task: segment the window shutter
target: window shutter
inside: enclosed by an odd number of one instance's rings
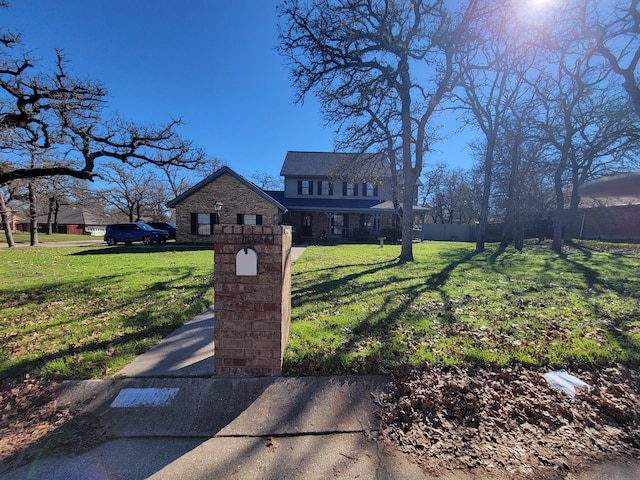
[[[374,185],[373,190],[373,196],[376,197],[378,196],[378,185],[376,185],[378,184]]]
[[[237,223],[238,225],[242,225],[244,222],[244,215],[242,214],[237,214]]]
[[[190,224],[191,230],[191,234],[196,235],[198,234],[198,226],[197,217],[198,217],[197,213],[191,213],[191,226]]]
[[[354,196],[358,197],[358,184],[356,183],[354,183],[353,192]]]
[[[343,196],[347,196],[347,182],[343,182]]]
[[[362,186],[362,196],[365,196],[365,198],[368,194],[367,183],[363,183]]]
[[[212,236],[213,234],[213,229],[214,231],[213,225],[217,224],[217,214],[215,213],[210,213],[210,226]]]
[[[333,196],[333,183],[330,182],[329,185],[329,195],[332,196]]]
[[[260,225],[264,224],[262,222],[262,215],[256,215],[256,225]]]
[[[317,193],[318,195],[322,195],[323,194],[322,187],[322,181],[318,181],[317,184]]]
[[[298,181],[298,194],[301,195],[302,193],[302,181]]]
[[[313,181],[308,181],[309,185],[309,195],[313,195],[313,191],[314,183]]]

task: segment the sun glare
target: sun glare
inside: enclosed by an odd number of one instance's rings
[[[535,7],[543,7],[551,4],[554,3],[554,0],[530,0],[530,3]]]

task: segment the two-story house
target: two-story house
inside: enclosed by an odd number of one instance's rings
[[[283,222],[295,226],[301,237],[350,238],[354,228],[364,227],[375,233],[384,227],[397,227],[397,218],[392,200],[391,174],[389,164],[384,156],[379,154],[366,155],[349,153],[311,152],[289,151],[286,156],[280,174],[284,177],[285,189],[281,192],[269,192],[271,196],[286,206],[288,211],[283,218]]]
[[[298,235],[302,238],[350,239],[355,228],[365,228],[371,231],[373,239],[381,228],[397,226],[397,215],[392,200],[391,173],[389,164],[383,155],[366,155],[349,153],[309,152],[291,151],[287,154],[280,173],[284,178],[285,191],[264,191],[229,168],[224,167],[166,205],[176,209],[177,241],[196,242],[212,242],[210,225],[214,223],[264,224],[286,224],[294,226]],[[426,208],[414,206],[416,222],[421,224],[426,212]],[[220,211],[214,211],[216,201]]]

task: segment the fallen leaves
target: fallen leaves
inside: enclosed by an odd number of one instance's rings
[[[80,453],[103,441],[107,434],[105,430],[100,428],[96,419],[84,414],[79,410],[72,410],[67,406],[59,405],[55,397],[62,383],[27,377],[23,379],[5,379],[0,384],[0,473],[12,467],[25,463],[40,450],[50,452]]]
[[[581,462],[619,455],[640,456],[640,372],[620,365],[611,365],[572,373],[595,387],[591,393],[580,394],[573,398],[548,386],[542,376],[543,372],[522,367],[504,368],[453,368],[426,366],[420,369],[409,369],[395,378],[388,393],[381,402],[382,436],[413,456],[425,469],[435,472],[447,469],[463,469],[487,473],[500,471],[516,477],[559,478],[576,469]]]
[[[268,439],[266,446],[270,451],[274,451],[279,447],[279,443],[274,437],[270,436]]]

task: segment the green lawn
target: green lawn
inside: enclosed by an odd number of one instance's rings
[[[606,360],[634,363],[640,361],[640,246],[586,242],[567,248],[564,256],[556,256],[547,245],[529,245],[522,254],[510,249],[500,254],[490,245],[485,253],[475,255],[473,244],[425,242],[414,246],[415,263],[399,265],[393,260],[399,255],[399,247],[360,246],[309,247],[293,271],[293,308],[291,332],[285,358],[286,374],[387,373],[404,363],[417,364],[424,362],[452,365],[475,363],[496,365],[531,364],[555,367],[574,362],[595,362]]]
[[[78,241],[102,240],[102,237],[98,236],[63,234],[57,234],[47,235],[39,232],[38,237],[39,243]],[[30,234],[23,232],[16,232],[12,234],[13,239],[16,244],[30,244]],[[0,244],[6,244],[6,237],[4,231],[0,231]]]
[[[567,367],[571,362],[596,362],[604,360],[640,363],[640,246],[586,242],[567,248],[565,256],[554,255],[548,245],[527,246],[522,255],[510,249],[500,255],[490,245],[486,253],[475,255],[472,244],[427,242],[414,245],[415,262],[403,266],[396,263],[400,247],[367,245],[309,247],[292,269],[292,329],[286,350],[284,370],[289,375],[361,373],[388,373],[402,364],[428,362],[449,365],[472,363],[504,365],[517,363]],[[213,254],[211,249],[168,245],[152,247],[0,248],[0,378],[28,374],[53,378],[105,378],[213,302],[212,274]]]
[[[167,247],[149,247],[29,248],[0,248],[0,378],[27,373],[52,378],[92,378],[108,376],[170,332],[211,304],[213,300],[212,276],[213,266],[213,253],[211,249]]]

